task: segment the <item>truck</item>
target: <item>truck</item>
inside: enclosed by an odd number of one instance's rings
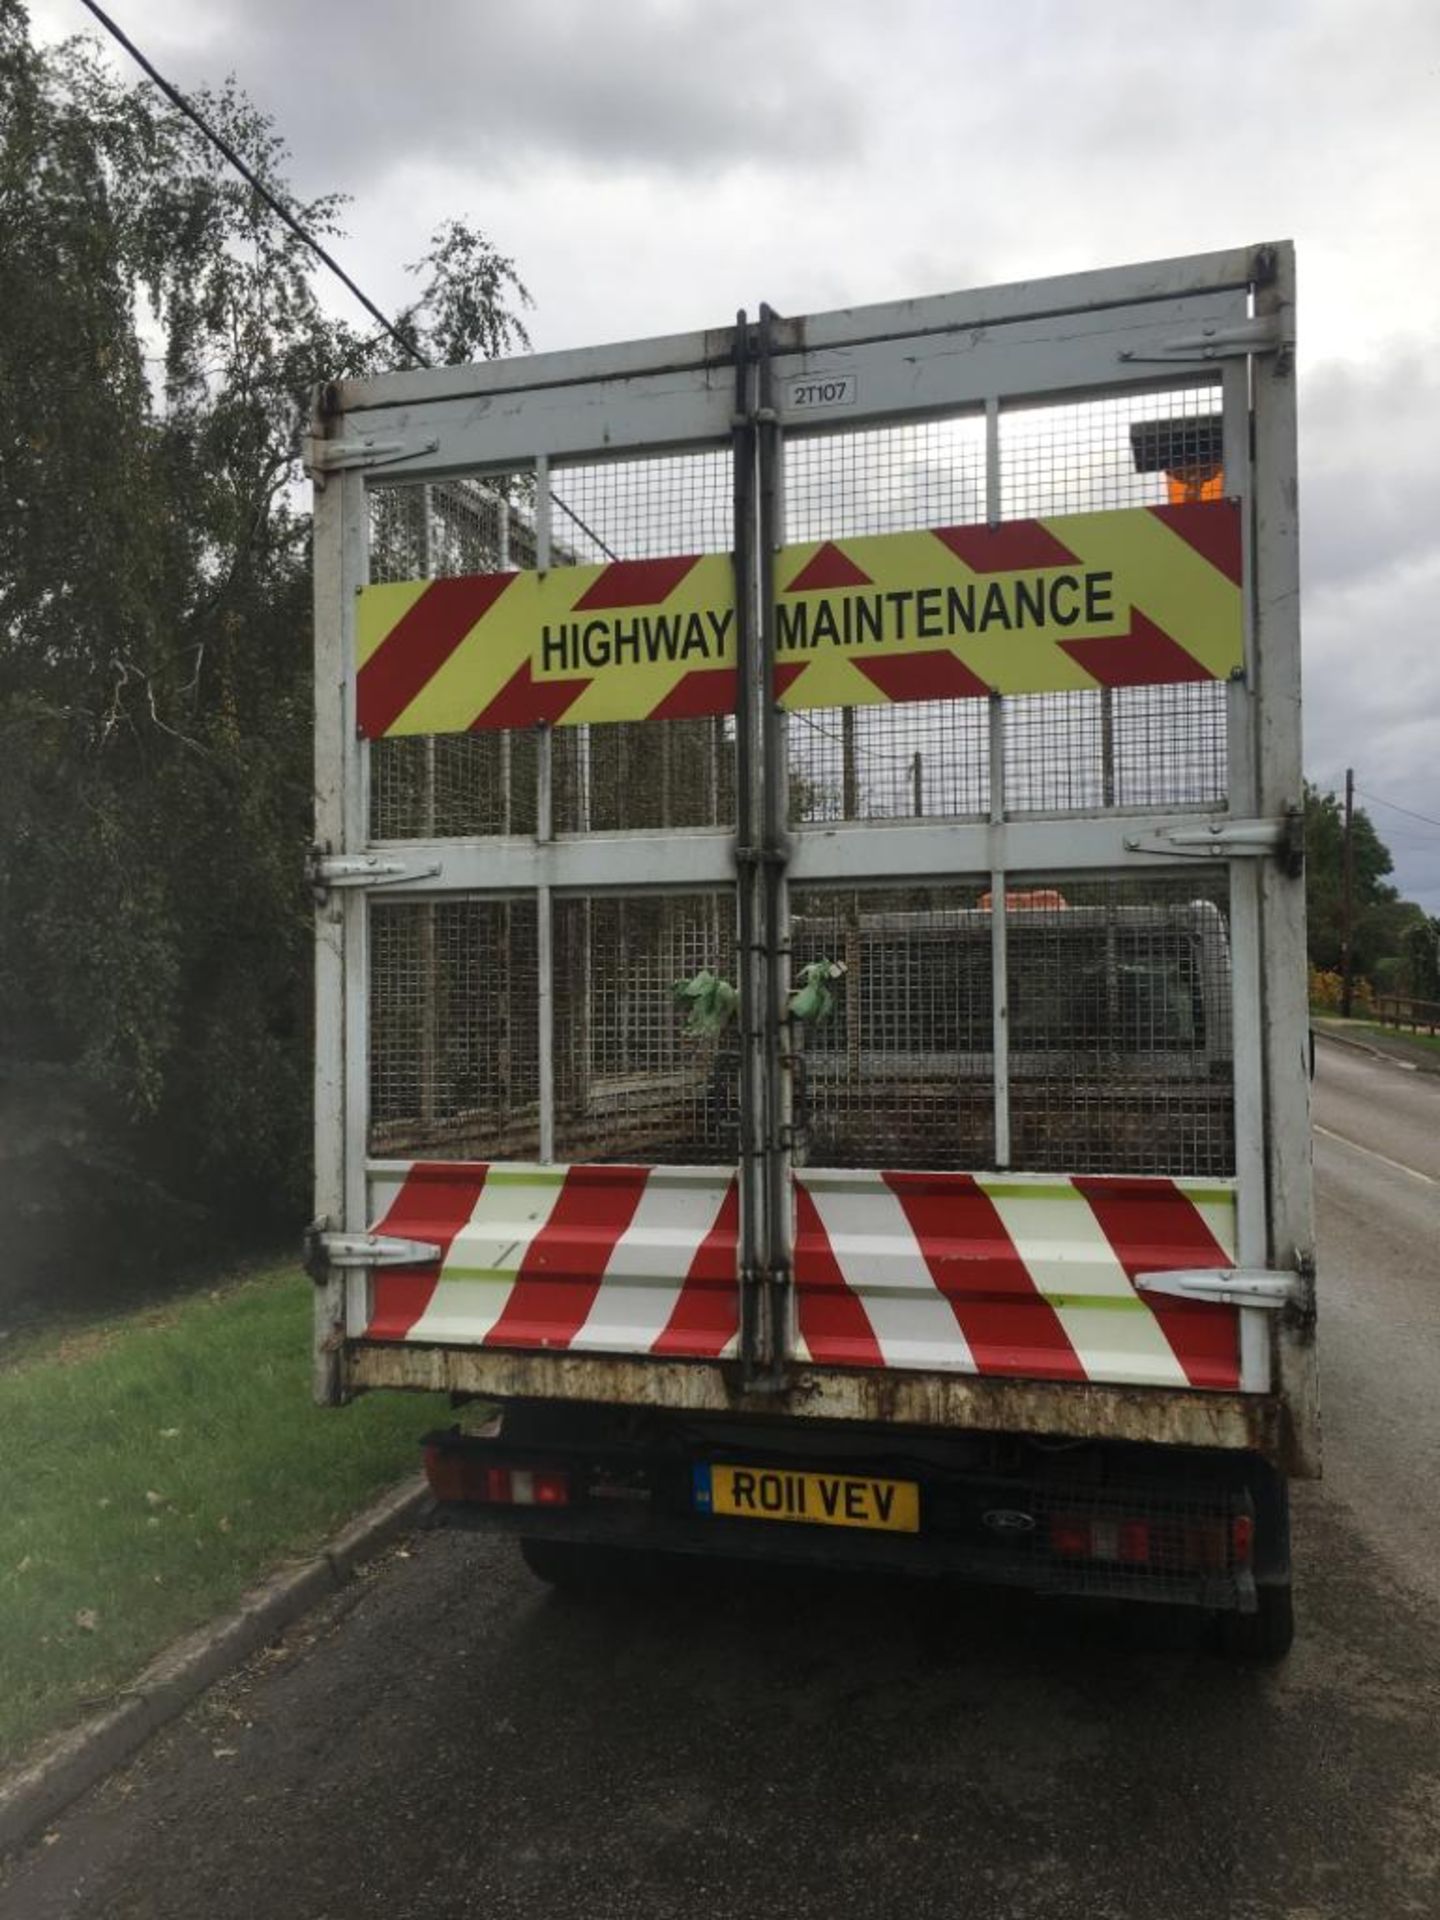
[[[375,1391],[446,1392],[456,1420],[422,1438],[427,1476],[445,1520],[510,1534],[543,1579],[580,1583],[654,1553],[903,1570],[1029,1590],[1200,1608],[1235,1654],[1282,1656],[1294,1634],[1288,1483],[1319,1472],[1303,887],[1292,246],[1276,243],[795,318],[765,307],[697,333],[335,382],[317,393],[308,458],[315,486],[316,778],[315,1393],[333,1406]]]

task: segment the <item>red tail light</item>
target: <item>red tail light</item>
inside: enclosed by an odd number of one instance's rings
[[[1133,1565],[1148,1565],[1151,1557],[1151,1532],[1149,1524],[1143,1521],[1122,1521],[1117,1528],[1117,1547],[1116,1558],[1123,1563]]]
[[[1159,1573],[1203,1572],[1224,1573],[1228,1568],[1249,1566],[1253,1549],[1253,1521],[1248,1515],[1178,1522],[1149,1518],[1055,1515],[1049,1520],[1048,1537],[1051,1551],[1058,1558],[1093,1561],[1135,1568],[1150,1568]]]
[[[571,1497],[570,1477],[564,1470],[501,1465],[478,1459],[458,1447],[434,1446],[425,1448],[425,1467],[428,1483],[437,1500],[501,1506],[568,1507]]]
[[[1050,1542],[1052,1550],[1059,1556],[1070,1558],[1090,1558],[1092,1553],[1090,1524],[1084,1520],[1055,1516],[1050,1520]]]
[[[1088,1519],[1076,1516],[1053,1516],[1050,1523],[1050,1544],[1053,1552],[1061,1557],[1087,1559],[1130,1565],[1149,1565],[1151,1558],[1151,1530],[1147,1521],[1112,1518]]]
[[[455,1450],[430,1446],[424,1450],[424,1469],[431,1492],[439,1502],[463,1501],[467,1496],[463,1457]]]

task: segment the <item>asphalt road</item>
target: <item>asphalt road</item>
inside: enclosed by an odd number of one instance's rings
[[[1433,1628],[1440,1585],[1440,1183],[1440,1081],[1322,1045],[1317,1091],[1328,1479],[1296,1502],[1302,1635],[1290,1661],[1273,1673],[1230,1665],[1163,1621],[884,1583],[707,1574],[585,1603],[551,1597],[501,1543],[426,1533],[172,1728],[0,1876],[0,1920],[359,1920],[758,1916],[1006,1916],[1008,1920],[1374,1920],[1440,1913],[1440,1675]]]

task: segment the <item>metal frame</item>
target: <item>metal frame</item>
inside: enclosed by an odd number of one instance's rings
[[[311,453],[317,484],[317,835],[321,854],[367,857],[366,750],[356,741],[350,676],[354,592],[366,577],[365,474],[390,482],[529,467],[536,477],[538,566],[549,564],[549,462],[734,447],[741,682],[737,831],[555,835],[546,740],[541,739],[535,837],[398,843],[387,889],[430,901],[475,892],[534,896],[540,933],[541,1152],[554,1154],[549,919],[557,894],[737,887],[745,1028],[741,1215],[744,1348],[749,1389],[793,1393],[782,1364],[788,1337],[788,1046],[781,1009],[787,985],[787,887],[988,875],[993,898],[996,1166],[1009,1157],[1005,877],[1018,872],[1179,869],[1199,852],[1227,860],[1231,876],[1240,1265],[1308,1271],[1311,1232],[1304,1073],[1303,888],[1271,855],[1300,796],[1291,248],[1281,244],[788,321],[761,309],[758,325],[498,363],[343,383],[322,394]],[[986,419],[986,514],[1000,519],[1000,416],[1005,405],[1216,382],[1223,384],[1226,468],[1244,496],[1248,580],[1246,676],[1230,692],[1229,807],[1006,817],[1002,703],[992,703],[989,817],[965,821],[829,822],[787,832],[783,732],[769,697],[771,559],[780,539],[786,435],[977,411]],[[317,958],[317,1212],[340,1232],[365,1231],[366,888],[352,883],[322,895]],[[1308,1315],[1291,1311],[1272,1357],[1271,1316],[1258,1307],[1242,1314],[1242,1389],[1256,1395],[1282,1387],[1294,1457],[1313,1463],[1314,1393]],[[344,1347],[344,1282],[330,1278],[318,1294],[317,1391],[326,1399],[378,1379],[388,1362]],[[785,418],[795,381],[826,378],[840,402]],[[351,1307],[360,1308],[363,1275],[351,1275]]]

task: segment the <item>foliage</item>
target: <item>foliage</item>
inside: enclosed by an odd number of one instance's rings
[[[1309,971],[1309,1001],[1312,1008],[1318,1012],[1339,1013],[1342,1002],[1343,982],[1340,972],[1312,966]],[[1362,977],[1354,981],[1352,992],[1352,1009],[1355,1015],[1372,1015],[1374,1011],[1374,994],[1369,980]]]
[[[1422,1001],[1440,1002],[1440,918],[1424,917],[1406,928],[1403,936],[1400,971],[1397,983],[1398,990]]]
[[[1425,920],[1423,910],[1402,898],[1385,877],[1392,871],[1392,859],[1363,807],[1355,807],[1352,820],[1353,888],[1352,975],[1370,978],[1382,975],[1382,962],[1403,952],[1409,929]],[[1342,804],[1336,797],[1307,785],[1305,793],[1306,837],[1306,881],[1309,951],[1312,967],[1339,973],[1342,963],[1344,915],[1344,825]]]
[[[308,1190],[308,906],[300,880],[310,821],[308,518],[301,503],[298,430],[317,380],[391,365],[399,350],[333,319],[318,298],[312,254],[153,89],[119,84],[83,41],[37,51],[19,0],[0,0],[0,739],[0,1203],[43,1195],[52,1271],[67,1271],[110,1220],[106,1263],[128,1251],[137,1262],[296,1227]],[[428,357],[471,358],[524,342],[512,306],[527,299],[511,263],[460,222],[448,223],[418,266],[421,292],[402,323]],[[268,122],[230,87],[199,97],[204,112],[282,200],[284,151]],[[293,208],[309,229],[334,234],[340,203],[333,197]],[[96,1194],[128,1198],[124,1245]],[[36,1130],[36,1082],[67,1122]]]

